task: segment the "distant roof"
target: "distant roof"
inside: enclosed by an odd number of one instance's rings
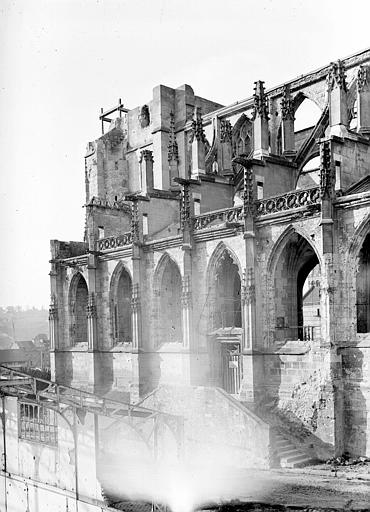
[[[36,348],[32,340],[23,340],[22,341],[18,341],[16,342],[19,348],[25,350],[35,350]]]
[[[4,350],[0,350],[0,364],[12,362],[24,362],[28,361],[29,357],[27,353],[23,350],[19,349],[12,349],[6,350],[8,349]]]

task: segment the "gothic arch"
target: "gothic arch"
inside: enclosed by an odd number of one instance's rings
[[[268,310],[272,312],[269,324],[273,326],[274,340],[281,341],[289,339],[312,340],[321,337],[320,304],[321,261],[315,246],[306,234],[290,225],[280,236],[269,254],[267,265],[267,282],[268,294],[272,301]],[[312,287],[314,278],[318,297],[318,303],[314,305],[317,319],[313,318],[313,314],[309,313],[305,300],[306,294]]]
[[[232,130],[232,147],[234,156],[242,154],[250,154],[253,144],[253,124],[249,118],[243,113],[236,122]]]
[[[160,258],[157,264],[154,272],[153,283],[153,290],[158,291],[160,287],[162,278],[167,264],[170,260],[177,268],[182,277],[182,273],[180,267],[178,263],[168,252],[164,252]]]
[[[354,325],[353,333],[350,338],[355,339],[356,333],[366,333],[370,332],[370,214],[368,214],[358,227],[355,232],[350,243],[346,256],[345,275],[346,289],[348,292],[348,315],[349,325]]]
[[[215,249],[210,259],[207,270],[207,290],[208,318],[208,332],[212,331],[219,328],[234,327],[242,327],[241,308],[242,273],[239,261],[234,252],[221,241]]]
[[[111,329],[112,339],[115,344],[120,342],[127,343],[132,343],[131,303],[132,291],[132,275],[123,261],[120,260],[113,272],[110,283],[110,307]]]
[[[69,322],[69,335],[71,345],[78,343],[88,341],[87,317],[88,293],[88,286],[85,278],[81,272],[77,271],[72,277],[69,288],[68,302],[69,316],[68,314]]]
[[[356,260],[367,235],[370,231],[370,212],[361,222],[355,231],[350,242],[346,257],[347,263],[351,264],[351,261],[356,261]]]
[[[154,307],[155,327],[155,343],[157,347],[165,343],[178,343],[182,342],[182,312],[181,308],[182,286],[182,275],[178,264],[166,251],[161,257],[157,265],[154,275],[153,284],[154,298],[153,303]]]
[[[296,112],[305,99],[312,101],[320,110],[323,113],[323,109],[321,105],[317,100],[317,99],[314,94],[310,94],[309,90],[304,92],[303,91],[299,91],[293,98],[294,112]]]
[[[273,275],[275,271],[277,262],[282,253],[290,239],[293,234],[297,234],[304,238],[314,251],[316,255],[320,265],[320,267],[322,262],[320,254],[315,244],[309,235],[303,230],[294,226],[291,224],[282,232],[277,240],[272,247],[268,256],[267,261],[267,271],[269,275]]]
[[[242,281],[243,273],[242,268],[238,258],[234,251],[222,241],[216,246],[209,260],[207,267],[206,277],[207,288],[209,289],[212,284],[212,280],[216,270],[216,268],[221,257],[227,252],[233,261],[238,268],[240,278]]]

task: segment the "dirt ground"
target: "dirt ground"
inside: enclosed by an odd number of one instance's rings
[[[289,470],[255,471],[251,472],[243,471],[234,477],[238,480],[236,488],[240,496],[225,493],[221,500],[225,503],[229,499],[238,499],[242,501],[256,501],[274,504],[329,508],[343,510],[370,510],[370,477],[369,468],[357,468],[355,472],[349,468],[342,472],[340,467],[340,476],[335,476],[330,467],[325,467],[321,465],[303,470]]]

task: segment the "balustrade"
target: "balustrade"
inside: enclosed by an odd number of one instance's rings
[[[219,210],[217,210],[204,214],[195,217],[194,222],[194,230],[204,229],[205,228],[215,221],[234,223],[235,222],[241,222],[243,219],[243,209],[241,205],[237,207]]]
[[[257,216],[261,216],[269,214],[298,208],[318,204],[320,200],[319,187],[309,189],[292,191],[286,194],[275,197],[265,199],[256,201],[256,212]]]
[[[97,241],[97,246],[99,251],[104,251],[121,247],[127,246],[132,244],[132,236],[131,231],[117,236],[114,236],[103,238]]]
[[[283,195],[278,196],[255,201],[255,213],[257,217],[273,213],[319,204],[320,200],[320,196],[319,187],[315,188],[291,191]],[[243,221],[243,206],[213,211],[195,217],[193,226],[195,231],[206,228],[216,221],[220,223],[237,223]]]

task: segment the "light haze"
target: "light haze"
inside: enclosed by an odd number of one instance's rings
[[[197,95],[226,104],[251,96],[255,79],[263,79],[269,88],[369,46],[369,1],[289,0],[280,1],[218,0],[119,0],[2,0],[0,7],[0,149],[1,153],[0,212],[1,255],[0,264],[0,305],[46,306],[49,301],[49,239],[82,240],[84,221],[84,155],[86,143],[100,136],[99,109],[115,105],[120,97],[127,108],[132,108],[150,100],[153,87],[161,83],[174,88],[188,82]]]

